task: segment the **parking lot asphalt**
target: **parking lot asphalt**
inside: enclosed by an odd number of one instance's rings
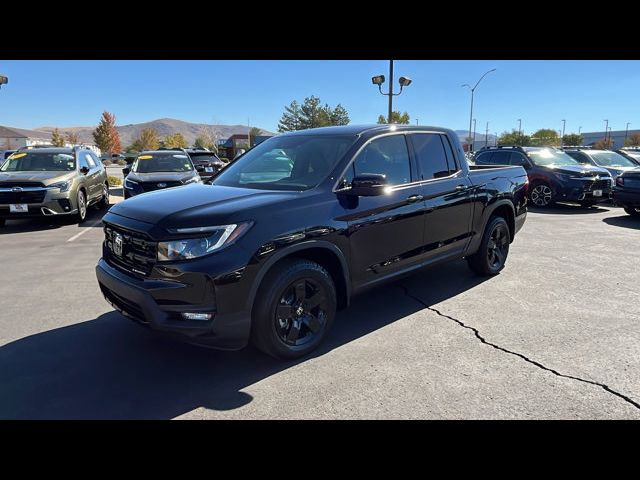
[[[99,212],[93,211],[85,226],[11,221],[0,232],[0,418],[135,418],[172,419],[260,418],[321,419],[347,418],[396,419],[640,419],[640,272],[640,223],[611,205],[595,209],[559,205],[548,211],[531,211],[523,229],[512,245],[505,270],[489,280],[474,276],[463,261],[438,266],[357,297],[349,309],[341,311],[325,345],[307,360],[281,363],[249,348],[239,352],[218,352],[162,339],[115,313],[100,295],[93,269],[100,255],[102,232]]]

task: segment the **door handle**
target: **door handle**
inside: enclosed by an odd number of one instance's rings
[[[467,190],[467,186],[465,185],[457,185],[455,188],[456,191],[463,191]]]
[[[420,201],[421,201],[425,198],[421,195],[411,195],[413,196],[409,196],[406,200],[410,203],[414,203]]]

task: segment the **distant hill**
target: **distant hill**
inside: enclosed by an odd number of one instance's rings
[[[170,118],[163,118],[143,123],[135,124],[121,125],[116,127],[119,132],[122,146],[126,148],[138,137],[143,129],[152,128],[156,130],[161,138],[169,134],[180,133],[184,136],[191,146],[198,136],[207,132],[211,133],[215,132],[218,139],[227,138],[234,134],[247,134],[249,129],[246,125],[217,125],[192,123]],[[93,143],[93,138],[92,133],[96,126],[85,127],[57,127],[62,132],[77,132],[81,142]],[[49,132],[53,131],[55,127],[50,127],[46,126],[37,128],[37,130]],[[274,133],[261,128],[261,135],[274,135]]]
[[[485,135],[484,131],[480,132],[481,131],[476,130],[475,143],[475,147],[476,149],[481,142],[483,146],[485,142]],[[466,140],[469,136],[469,130],[455,130],[455,132],[458,136],[460,140],[463,144],[466,143]],[[487,141],[488,145],[495,145],[496,136],[492,134],[487,134]]]

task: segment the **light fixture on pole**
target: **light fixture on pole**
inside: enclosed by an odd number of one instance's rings
[[[372,83],[378,86],[381,94],[389,97],[388,104],[388,115],[387,120],[390,125],[392,122],[392,100],[393,96],[397,96],[401,94],[403,90],[403,88],[408,86],[413,82],[410,78],[402,76],[399,78],[400,90],[398,93],[393,93],[393,77],[394,61],[390,59],[389,70],[389,84],[388,93],[382,92],[382,85],[385,81],[384,75],[379,75],[372,77]]]
[[[464,84],[460,86],[464,87],[465,86],[469,88],[471,92],[471,104],[470,111],[469,132],[469,136],[471,136],[471,131],[473,115],[473,110],[474,94],[475,90],[486,75],[496,70],[495,68],[484,73],[472,88],[469,84]],[[472,149],[469,150],[472,151]]]
[[[0,89],[2,85],[8,84],[8,77],[1,75],[0,76]]]

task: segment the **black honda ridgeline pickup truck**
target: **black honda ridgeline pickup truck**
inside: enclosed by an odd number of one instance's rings
[[[113,206],[104,218],[103,256],[96,267],[98,282],[106,299],[120,312],[139,323],[179,337],[191,343],[226,349],[240,349],[250,341],[267,354],[286,359],[303,356],[319,346],[333,323],[337,309],[347,307],[354,293],[434,263],[466,257],[471,269],[481,275],[496,275],[504,266],[512,240],[526,219],[527,175],[523,167],[468,167],[458,136],[449,129],[415,126],[378,125],[331,127],[293,132],[269,138],[230,164],[209,182],[142,194]]]

